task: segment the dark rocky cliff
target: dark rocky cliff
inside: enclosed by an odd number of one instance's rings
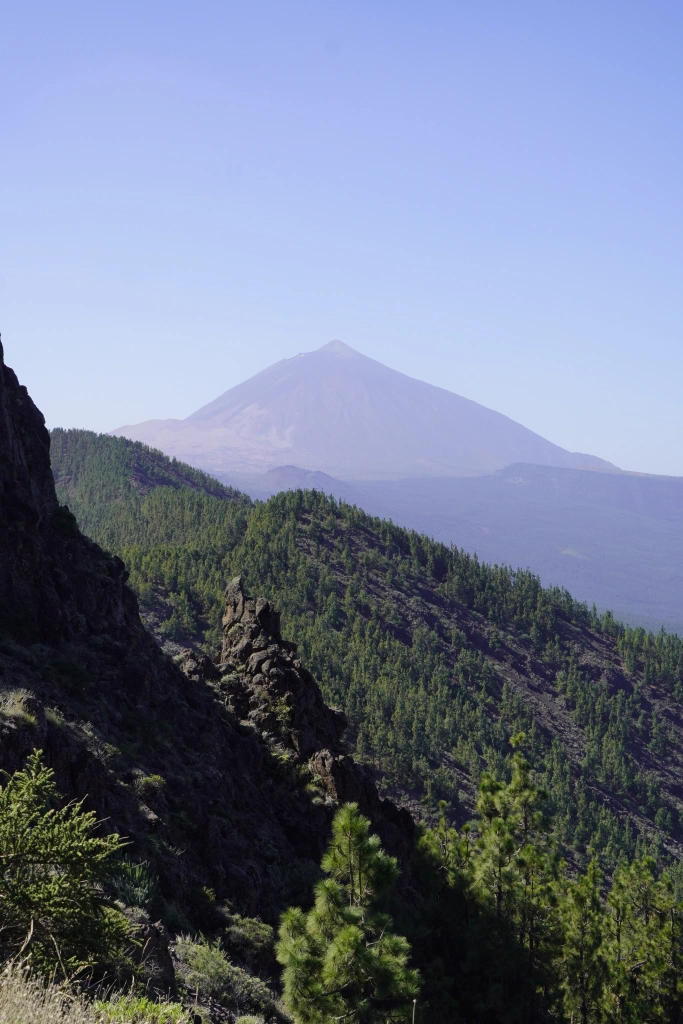
[[[73,516],[57,503],[49,456],[50,441],[43,418],[12,370],[5,366],[0,345],[0,628],[23,642],[60,642],[96,632],[142,636],[135,596],[124,587],[126,572],[121,559],[106,557],[98,547],[81,536]]]
[[[163,898],[200,927],[212,916],[207,887],[239,909],[273,919],[286,903],[307,896],[327,837],[332,813],[340,800],[356,799],[371,817],[386,846],[407,865],[412,835],[411,817],[379,798],[370,773],[342,752],[343,715],[326,707],[316,682],[297,659],[295,647],[280,638],[278,615],[266,601],[245,598],[239,579],[227,586],[223,649],[216,663],[188,651],[176,664],[160,650],[140,621],[136,597],[126,584],[125,566],[82,535],[69,511],[57,503],[49,458],[49,438],[42,416],[3,359],[0,353],[0,768],[15,770],[33,748],[43,748],[66,798],[84,798],[102,820],[101,827],[129,836],[133,856],[147,858],[159,873]]]

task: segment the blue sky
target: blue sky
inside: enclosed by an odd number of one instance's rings
[[[0,324],[6,355],[52,424],[105,430],[152,417],[184,416],[273,361],[339,338],[380,361],[498,409],[566,448],[594,453],[635,471],[683,474],[683,307],[683,5],[670,3],[349,0],[216,2],[34,3],[3,7],[0,31]]]

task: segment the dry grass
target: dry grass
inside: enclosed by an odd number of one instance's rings
[[[6,968],[0,976],[0,1024],[100,1024],[102,1017],[79,997],[69,993],[63,987],[52,985],[45,986],[37,980],[27,977],[25,973],[16,969]]]
[[[177,1004],[151,1004],[145,999],[140,999],[130,996],[121,996],[107,1003],[93,1004],[64,986],[46,984],[9,965],[0,973],[0,1024],[189,1024],[189,1018]]]

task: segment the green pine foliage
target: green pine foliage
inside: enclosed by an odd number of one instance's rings
[[[413,941],[425,979],[421,1016],[423,1021],[538,1022],[555,1020],[575,1024],[634,1024],[654,1021],[670,1024],[683,1020],[683,905],[676,895],[676,872],[659,869],[651,856],[622,862],[606,884],[594,858],[580,875],[569,873],[553,847],[553,823],[545,814],[546,796],[531,780],[528,764],[516,750],[510,782],[483,777],[477,803],[477,818],[458,833],[443,816],[436,828],[422,830],[415,856],[421,896]]]
[[[98,836],[94,834],[96,820],[93,812],[85,812],[80,803],[60,807],[53,772],[44,765],[39,751],[29,758],[25,769],[15,772],[0,789],[0,956],[4,961],[10,957],[24,958],[34,967],[47,973],[57,972],[69,977],[79,970],[101,964],[121,953],[130,938],[126,918],[106,899],[103,887],[122,842],[118,835]]]
[[[314,492],[286,492],[253,506],[209,477],[135,443],[80,431],[57,431],[53,433],[53,457],[60,501],[70,504],[83,530],[125,560],[144,612],[154,616],[160,638],[201,645],[212,657],[219,647],[224,581],[241,573],[250,592],[267,596],[281,609],[283,633],[298,643],[301,657],[319,680],[326,701],[343,709],[349,720],[347,740],[355,755],[373,765],[390,791],[409,792],[433,807],[444,798],[456,819],[472,808],[472,792],[486,771],[509,781],[514,769],[508,740],[522,730],[526,736],[524,754],[547,793],[559,840],[583,864],[590,846],[610,873],[621,858],[660,853],[668,836],[680,838],[682,806],[656,767],[679,755],[666,702],[673,707],[683,700],[683,640],[664,633],[656,635],[618,625],[609,613],[600,616],[559,588],[543,588],[533,573],[479,563],[478,559]],[[508,678],[508,666],[520,662],[539,679],[549,695],[563,701],[584,747],[579,758],[561,733],[551,734]],[[601,647],[621,662],[627,682],[616,686],[606,670],[598,680],[589,669]],[[650,823],[646,834],[633,815]]]
[[[225,501],[247,507],[252,504],[248,498],[232,488],[224,486],[212,477],[141,443],[82,430],[57,428],[51,431],[51,461],[58,492],[76,517],[82,531],[112,551],[119,544],[142,540],[147,543],[173,543],[175,538],[188,539],[185,530],[202,535],[210,525],[223,525],[220,515],[215,512]],[[183,512],[174,514],[176,528],[171,534],[155,531],[154,498],[150,506],[144,500],[158,489],[163,491],[156,499],[173,503],[173,495],[183,503]],[[205,498],[217,500],[204,502]]]
[[[332,824],[332,838],[321,865],[327,877],[316,885],[314,907],[306,914],[299,908],[291,908],[283,915],[277,952],[278,961],[283,965],[283,985],[285,1005],[296,1024],[330,1024],[342,1020],[351,1024],[386,1024],[391,1021],[408,1021],[419,990],[418,974],[409,965],[410,948],[406,939],[393,932],[391,919],[381,911],[381,900],[391,889],[397,878],[397,862],[384,852],[377,837],[369,834],[370,824],[359,812],[356,804],[346,804],[338,810]]]
[[[602,880],[596,860],[592,859],[585,874],[566,882],[560,905],[561,923],[563,936],[561,957],[563,1002],[570,1019],[575,1019],[583,1024],[591,1024],[601,1019],[602,994],[607,982],[609,963],[605,947],[606,909],[601,898],[601,888]]]

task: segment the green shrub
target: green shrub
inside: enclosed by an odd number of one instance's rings
[[[181,1005],[176,1003],[156,1003],[143,996],[128,994],[109,1001],[98,1001],[95,1005],[100,1014],[102,1024],[117,1024],[190,1024],[191,1018]]]
[[[282,1016],[275,995],[263,981],[231,963],[218,944],[211,942],[202,936],[196,939],[186,935],[177,940],[175,952],[181,964],[180,973],[187,990],[212,998],[228,1008],[238,1011],[254,1012],[267,1016]]]
[[[54,783],[54,773],[43,764],[41,753],[37,751],[29,758],[25,769],[8,776],[5,786],[0,788],[0,954],[5,958],[21,955],[33,966],[50,973],[56,971],[69,975],[81,968],[95,965],[120,956],[129,939],[129,925],[125,918],[106,898],[103,887],[110,873],[113,859],[122,846],[119,835],[97,837],[92,834],[96,824],[95,813],[83,811],[81,803],[73,803],[56,810],[60,798]]]
[[[174,903],[170,903],[164,900],[162,904],[161,919],[168,930],[172,933],[176,933],[188,931],[191,927],[189,922],[183,911]]]
[[[274,933],[273,928],[258,919],[244,917],[231,913],[228,925],[223,932],[222,944],[229,954],[251,968],[267,959],[273,950],[274,942]]]
[[[112,878],[112,888],[116,898],[129,907],[136,907],[148,911],[151,905],[158,896],[158,880],[147,861],[135,862],[124,856],[119,863]]]

